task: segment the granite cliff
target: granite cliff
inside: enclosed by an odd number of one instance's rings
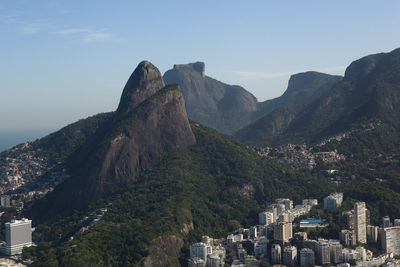
[[[137,67],[128,81],[123,91],[117,111],[97,128],[96,132],[67,159],[67,165],[68,173],[71,177],[57,187],[41,204],[48,211],[59,213],[66,213],[76,209],[84,209],[88,206],[133,182],[140,171],[150,167],[159,161],[162,155],[167,152],[194,144],[195,140],[186,114],[183,97],[178,85],[174,84],[165,86],[160,73],[157,68],[147,61],[143,61]]]
[[[174,65],[173,69],[167,71],[164,75],[164,80],[168,83],[178,83],[182,89],[185,100],[186,109],[189,117],[221,132],[226,133],[231,133],[240,128],[248,122],[252,120],[252,114],[257,108],[257,99],[250,93],[240,86],[230,85],[223,83],[205,75],[205,64],[202,62],[195,62],[197,63]]]
[[[336,82],[340,81],[342,77],[315,72],[306,72],[293,75],[290,79],[288,88],[282,96],[262,102],[258,102],[255,96],[242,87],[235,85],[228,85],[205,75],[205,64],[202,62],[174,65],[173,69],[167,71],[164,75],[164,80],[168,83],[178,83],[182,89],[185,100],[186,109],[189,117],[223,133],[231,134],[280,107],[290,107],[310,102],[331,88]]]

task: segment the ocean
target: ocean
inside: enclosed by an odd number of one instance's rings
[[[52,130],[27,130],[21,131],[23,130],[17,131],[16,130],[10,131],[6,131],[0,130],[0,152],[7,150],[19,144],[24,143],[28,141],[33,141],[37,139],[45,136],[54,131]]]

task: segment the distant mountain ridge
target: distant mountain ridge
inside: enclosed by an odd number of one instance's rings
[[[234,136],[243,142],[255,145],[276,145],[291,142],[297,143],[308,142],[317,142],[327,137],[361,127],[366,124],[372,123],[376,125],[384,124],[397,129],[400,124],[400,48],[388,53],[383,53],[367,56],[355,61],[347,68],[344,79],[336,84],[332,89],[310,103],[305,105],[292,108],[280,108],[267,115],[236,133]]]
[[[176,83],[180,85],[184,96],[186,109],[189,117],[217,130],[223,133],[231,134],[277,108],[285,106],[292,106],[307,103],[319,96],[329,89],[337,82],[341,80],[340,76],[331,75],[315,72],[306,72],[293,75],[290,80],[288,90],[280,97],[262,102],[258,102],[255,96],[242,87],[235,85],[228,85],[205,75],[205,64],[202,62],[174,65],[173,69],[167,71],[163,76],[166,83]]]

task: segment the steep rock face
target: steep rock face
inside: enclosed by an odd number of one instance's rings
[[[259,103],[258,112],[256,119],[266,115],[267,114],[278,108],[285,107],[291,107],[312,102],[314,100],[332,88],[336,83],[340,81],[343,77],[339,76],[326,74],[313,71],[308,72],[300,73],[292,75],[289,80],[287,89],[282,96],[269,100]]]
[[[135,70],[132,74],[124,87],[120,102],[117,111],[118,113],[126,112],[134,108],[139,104],[154,94],[159,90],[165,86],[164,82],[158,69],[148,61],[142,61]]]
[[[288,90],[280,97],[262,102],[258,102],[254,96],[243,88],[239,86],[225,84],[205,75],[205,66],[203,62],[197,62],[195,63],[175,65],[173,69],[167,71],[164,75],[164,80],[168,83],[178,83],[182,89],[185,100],[186,109],[189,117],[217,130],[221,132],[230,134],[236,131],[280,107],[289,107],[310,102],[331,88],[336,83],[343,77],[314,72],[309,72],[293,75],[290,80]]]
[[[164,79],[166,83],[178,83],[182,89],[185,100],[186,109],[189,117],[216,129],[221,132],[226,133],[231,133],[248,123],[252,118],[252,114],[257,108],[257,100],[253,95],[240,86],[234,86],[222,83],[205,75],[205,66],[203,62],[195,62],[197,63],[174,65],[173,69],[167,71],[164,75]]]
[[[161,236],[153,240],[153,245],[150,246],[149,250],[149,254],[144,260],[140,266],[146,267],[171,266],[179,266],[179,262],[178,260],[180,251],[184,243],[182,239],[175,235],[169,235],[167,236]]]
[[[89,140],[76,152],[69,158],[68,169],[72,177],[56,188],[54,192],[49,196],[50,200],[47,204],[50,208],[66,211],[84,208],[100,199],[109,195],[125,185],[132,182],[141,170],[148,168],[158,162],[163,153],[176,149],[185,147],[195,143],[195,138],[191,130],[184,106],[184,100],[178,84],[165,86],[159,72],[151,63],[144,61],[135,70],[124,89],[118,109],[114,116],[98,129],[94,137]]]
[[[249,144],[262,145],[274,145],[286,142],[316,142],[324,138],[359,127],[363,124],[380,121],[395,127],[399,126],[400,108],[399,104],[400,94],[400,48],[389,53],[372,55],[363,58],[353,62],[347,69],[344,79],[336,84],[333,88],[309,104],[295,108],[288,112],[280,110],[253,123],[235,134],[238,139]],[[280,121],[286,121],[279,128],[271,127],[278,125]],[[254,132],[260,133],[255,136]]]

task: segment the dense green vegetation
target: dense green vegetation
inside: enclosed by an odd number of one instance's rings
[[[346,160],[337,162],[332,164],[321,164],[320,169],[335,169],[339,171],[332,176],[340,177],[343,181],[354,180],[361,182],[367,182],[370,184],[375,184],[381,187],[385,187],[400,193],[400,155],[399,151],[400,143],[400,136],[396,128],[386,124],[382,124],[371,130],[365,131],[358,131],[351,133],[349,137],[340,141],[332,141],[321,147],[317,146],[312,149],[315,151],[331,151],[336,150],[341,154],[346,155]]]
[[[356,200],[366,201],[371,213],[371,221],[377,225],[383,215],[389,215],[394,218],[400,218],[400,195],[387,187],[357,179],[352,181],[345,182],[338,187],[329,183],[323,170],[327,166],[319,166],[313,171],[294,172],[278,164],[259,157],[248,149],[227,136],[193,122],[192,127],[198,143],[186,149],[177,150],[166,155],[158,165],[142,173],[135,183],[121,190],[112,197],[99,203],[92,210],[112,203],[112,206],[101,221],[89,230],[69,241],[70,236],[77,232],[81,226],[80,221],[84,216],[84,211],[51,223],[38,225],[33,238],[39,245],[35,248],[25,249],[24,256],[35,259],[36,266],[100,266],[133,265],[138,263],[149,254],[149,248],[159,236],[175,235],[184,241],[180,256],[181,264],[185,264],[188,256],[190,244],[198,241],[205,234],[216,237],[222,237],[241,226],[246,227],[257,223],[259,211],[278,197],[290,197],[296,202],[308,197],[321,198],[336,190],[344,192],[345,202],[341,210],[350,209]],[[315,233],[310,233],[311,236],[336,236],[338,229],[338,212],[324,215],[332,225]],[[183,226],[193,223],[194,229],[187,235],[181,231]],[[318,213],[311,215],[317,217]]]
[[[354,201],[365,201],[371,213],[371,223],[378,225],[382,216],[388,215],[394,218],[400,218],[400,199],[399,152],[400,138],[398,134],[399,102],[398,88],[394,86],[396,73],[384,69],[386,65],[398,67],[396,62],[382,62],[371,73],[365,72],[371,62],[367,60],[367,65],[362,61],[352,64],[346,73],[346,78],[328,93],[306,107],[288,108],[272,114],[277,120],[268,120],[267,131],[262,127],[257,131],[269,141],[272,135],[278,143],[290,140],[313,141],[346,131],[351,132],[350,137],[338,142],[330,142],[324,146],[316,147],[315,151],[327,151],[335,149],[346,156],[346,161],[330,164],[319,163],[314,170],[293,171],[275,162],[261,157],[229,137],[191,121],[197,143],[187,148],[176,150],[164,155],[160,162],[151,168],[141,172],[135,181],[87,210],[59,219],[40,223],[33,237],[38,246],[24,250],[24,256],[34,259],[37,266],[136,266],[148,258],[162,257],[151,249],[158,246],[176,247],[180,254],[179,263],[175,257],[166,256],[172,266],[186,263],[190,244],[198,241],[202,235],[222,237],[242,226],[247,227],[257,223],[258,213],[277,197],[290,197],[296,203],[305,198],[322,198],[334,191],[342,191],[346,198],[341,209],[334,212],[323,212],[315,208],[310,216],[328,218],[329,227],[310,232],[310,237],[336,237],[340,228],[339,219],[340,212],[352,208]],[[44,148],[43,153],[48,150],[54,153],[54,158],[61,160],[78,148],[106,121],[108,114],[102,119],[92,118],[89,129],[81,137],[79,123],[57,141],[60,148],[52,146]],[[82,234],[74,235],[83,225],[82,218],[89,212],[109,205],[109,210],[100,222]],[[124,119],[116,132],[124,131],[128,124]],[[327,174],[326,169],[339,169],[337,174]],[[166,244],[171,236],[176,237],[176,242]],[[96,136],[90,145],[98,146]],[[330,182],[330,178],[339,180],[338,184]],[[371,58],[380,61],[383,56]],[[79,138],[75,144],[74,138],[77,134]],[[68,146],[62,143],[64,137]]]
[[[136,182],[103,203],[112,202],[112,207],[101,222],[74,240],[65,242],[70,234],[78,230],[79,214],[48,225],[44,224],[38,226],[36,236],[39,247],[26,250],[25,255],[32,255],[39,266],[84,266],[90,263],[94,266],[130,265],[138,262],[148,254],[148,247],[157,236],[175,234],[186,241],[182,249],[182,260],[187,256],[189,244],[196,241],[205,234],[217,237],[222,237],[241,226],[249,226],[257,223],[259,213],[267,203],[280,196],[291,197],[297,202],[306,197],[322,197],[334,189],[324,180],[315,179],[308,173],[296,173],[275,163],[264,160],[232,139],[192,122],[192,127],[196,136],[197,144],[185,149],[175,151],[166,155],[158,165],[142,174]],[[188,236],[181,232],[183,225],[192,222],[195,226]]]
[[[96,131],[101,125],[112,117],[113,111],[108,113],[102,113],[80,120],[65,127],[58,131],[36,141],[32,144],[34,149],[40,149],[42,154],[54,164],[63,161],[91,137],[96,133]]]
[[[176,235],[184,241],[180,259],[182,264],[186,263],[190,244],[198,241],[201,236],[205,234],[216,237],[222,237],[241,226],[247,227],[257,223],[257,213],[277,197],[291,197],[297,202],[306,197],[321,198],[336,190],[344,192],[345,202],[342,209],[335,213],[324,215],[330,223],[330,227],[310,233],[311,237],[323,236],[328,237],[336,236],[338,229],[338,214],[342,210],[351,209],[354,201],[365,201],[371,213],[371,222],[378,225],[382,216],[388,215],[394,218],[400,218],[400,194],[384,185],[380,185],[363,178],[369,172],[362,168],[357,169],[355,164],[362,161],[362,154],[353,157],[354,160],[338,163],[348,167],[348,173],[359,178],[346,180],[338,187],[329,183],[324,170],[333,166],[320,165],[312,171],[294,172],[278,164],[259,157],[248,149],[227,136],[192,122],[192,127],[198,143],[186,149],[177,150],[166,155],[158,165],[142,173],[135,183],[125,188],[111,198],[99,203],[94,209],[112,202],[112,207],[99,224],[72,240],[67,240],[83,226],[79,223],[85,213],[81,212],[49,224],[39,224],[33,238],[38,243],[38,247],[25,249],[24,256],[35,259],[37,266],[100,266],[133,265],[138,263],[149,254],[149,248],[158,236]],[[183,225],[193,223],[194,229],[187,235],[181,232]],[[395,172],[397,167],[390,164],[388,168]]]

